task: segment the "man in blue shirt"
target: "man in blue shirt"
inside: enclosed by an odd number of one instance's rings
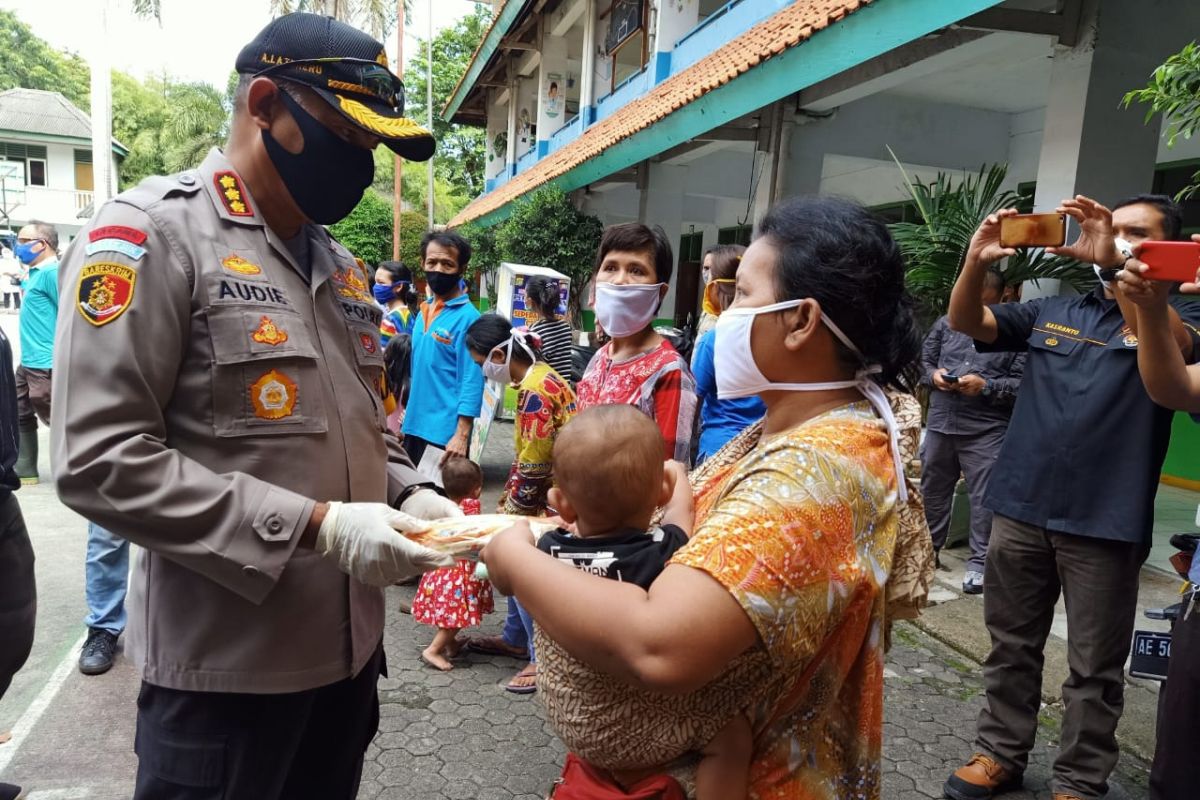
[[[49,426],[54,338],[58,307],[58,232],[52,225],[33,220],[19,231],[14,254],[29,272],[22,282],[24,297],[19,316],[20,362],[16,370],[16,383],[18,403],[19,456],[15,469],[23,483],[37,484],[38,419]]]
[[[1123,708],[1124,672],[1136,612],[1140,569],[1150,549],[1154,499],[1169,440],[1173,413],[1152,401],[1138,376],[1139,341],[1136,312],[1111,281],[1128,259],[1114,237],[1135,245],[1147,240],[1178,239],[1183,212],[1170,198],[1143,194],[1118,204],[1113,212],[1084,197],[1064,201],[1058,211],[1075,219],[1081,231],[1075,244],[1051,251],[1095,264],[1102,284],[1082,295],[1050,297],[987,307],[980,300],[986,266],[1016,252],[999,244],[1000,219],[1017,213],[1009,209],[989,216],[974,237],[950,302],[950,326],[974,338],[979,351],[1027,352],[1024,376],[1008,433],[991,474],[985,504],[995,514],[985,569],[984,615],[992,646],[984,666],[985,706],[978,719],[975,755],[946,781],[945,794],[954,800],[983,800],[1020,784],[1038,726],[1045,644],[1060,594],[1066,599],[1069,676],[1062,687],[1063,717],[1061,740],[1051,779],[1054,800],[1093,800],[1104,796],[1119,753],[1114,733]],[[1198,337],[1173,309],[1167,315],[1181,360],[1192,362]]]
[[[463,276],[471,254],[470,244],[454,231],[428,232],[421,241],[422,264],[433,300],[422,303],[412,334],[412,382],[403,425],[404,446],[414,464],[419,464],[428,445],[445,449],[447,456],[467,456],[473,421],[480,413],[484,380],[482,372],[472,359],[466,345],[466,330],[480,316],[463,287]]]

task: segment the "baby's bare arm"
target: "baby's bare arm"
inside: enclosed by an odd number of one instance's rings
[[[679,527],[690,537],[694,529],[695,512],[692,488],[688,479],[687,468],[680,462],[672,460],[665,463],[665,473],[672,486],[671,496],[664,507],[661,522]]]

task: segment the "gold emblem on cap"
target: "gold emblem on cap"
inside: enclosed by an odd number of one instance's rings
[[[340,95],[336,95],[341,111],[364,128],[374,133],[390,138],[413,138],[430,136],[429,132],[408,119],[386,117],[379,114],[367,106],[350,98]]]

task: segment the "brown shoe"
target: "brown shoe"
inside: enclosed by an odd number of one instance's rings
[[[949,777],[943,788],[944,796],[953,800],[988,800],[996,794],[1019,788],[1022,782],[1022,776],[1011,772],[998,763],[993,757],[980,753],[975,753],[968,762]]]

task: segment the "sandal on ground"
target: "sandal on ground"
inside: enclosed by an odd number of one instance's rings
[[[516,658],[528,658],[528,649],[524,647],[517,647],[507,644],[500,635],[469,637],[462,637],[462,648],[480,654],[502,656]]]
[[[536,682],[537,672],[537,668],[536,664],[529,664],[519,672],[504,688],[509,692],[516,694],[531,694],[537,692]],[[531,681],[528,683],[523,683],[523,681]]]

